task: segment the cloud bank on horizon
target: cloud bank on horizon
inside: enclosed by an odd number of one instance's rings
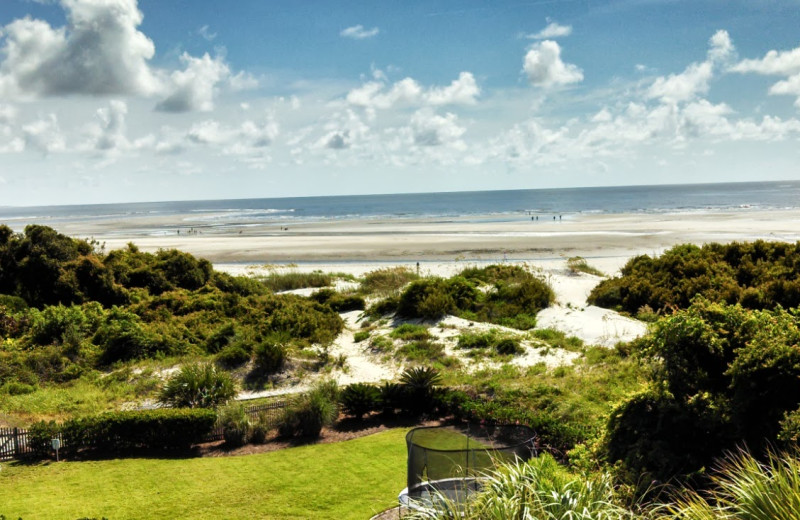
[[[698,20],[688,2],[608,3],[613,9],[580,11],[551,4],[532,5],[525,20],[511,3],[498,2],[495,8],[455,9],[464,3],[443,2],[454,9],[426,13],[426,3],[410,2],[403,10],[381,13],[344,9],[325,23],[312,21],[308,12],[271,13],[263,4],[242,0],[238,12],[211,18],[212,0],[198,1],[198,11],[177,18],[162,3],[140,0],[67,0],[45,3],[11,0],[14,8],[0,20],[0,205],[19,205],[241,197],[732,181],[800,178],[800,33],[790,33],[800,7],[787,1],[782,10],[750,12],[754,29],[727,30],[725,15]],[[698,35],[689,42],[666,37],[678,32],[637,26],[660,10],[686,10],[684,33]],[[772,40],[789,42],[781,48],[758,48],[767,26]],[[778,16],[788,29],[774,28]],[[747,45],[737,48],[738,31]],[[757,8],[733,2],[740,10]]]

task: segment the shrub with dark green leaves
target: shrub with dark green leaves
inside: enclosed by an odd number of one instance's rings
[[[357,310],[364,310],[366,306],[364,298],[358,295],[341,293],[332,289],[323,289],[311,295],[311,299],[320,303],[328,306],[334,311],[339,313]]]
[[[280,371],[284,366],[286,359],[286,347],[274,338],[271,338],[260,342],[254,347],[254,360],[256,370],[263,374],[273,374]]]
[[[49,457],[52,452],[50,440],[61,434],[63,454],[70,456],[85,450],[94,450],[104,453],[123,454],[135,449],[185,449],[202,441],[212,430],[216,422],[216,412],[208,409],[156,409],[148,410],[110,412],[94,416],[71,419],[59,425],[53,422],[47,423],[41,422],[31,427],[31,444],[37,454],[43,457]]]
[[[341,392],[339,399],[344,413],[353,417],[360,418],[369,413],[380,409],[381,405],[381,393],[377,386],[365,383],[355,383],[345,387]]]
[[[517,339],[509,337],[500,339],[496,344],[495,347],[498,353],[504,355],[511,355],[518,354],[524,352],[524,350]]]
[[[248,362],[251,358],[251,354],[243,345],[237,344],[233,344],[225,347],[217,354],[216,359],[219,364],[227,368],[233,368],[238,367]]]
[[[278,423],[278,431],[281,436],[288,437],[298,436],[303,437],[318,437],[323,427],[331,425],[338,416],[338,390],[335,382],[330,381],[319,383],[310,391],[299,396],[290,405],[286,407]]]
[[[215,407],[228,401],[236,395],[236,388],[233,380],[229,374],[210,363],[198,363],[184,366],[175,374],[168,379],[160,394],[160,401],[172,407],[204,408]]]
[[[222,428],[223,437],[225,444],[231,447],[236,447],[244,445],[247,440],[250,424],[249,418],[244,409],[243,404],[234,402],[225,406],[219,410],[217,422],[218,426]]]

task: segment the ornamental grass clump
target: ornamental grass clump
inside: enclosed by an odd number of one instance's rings
[[[338,404],[339,392],[337,383],[333,381],[323,381],[314,386],[309,392],[302,394],[289,406],[285,409],[277,425],[279,434],[284,437],[318,437],[323,427],[332,425],[338,417]]]
[[[760,462],[748,453],[740,452],[728,456],[721,464],[718,471],[711,477],[713,488],[704,496],[694,492],[685,493],[675,504],[663,506],[667,513],[660,519],[705,520],[797,520],[800,516],[800,460],[794,456],[770,454],[765,462]]]
[[[203,408],[214,407],[225,403],[236,395],[236,388],[233,380],[229,374],[210,363],[200,363],[184,366],[166,382],[161,392],[159,399],[162,403],[172,407]]]
[[[513,519],[560,520],[621,520],[638,518],[634,513],[617,504],[611,478],[607,475],[578,478],[570,474],[551,457],[546,454],[525,463],[506,463],[485,477],[482,490],[471,497],[464,503],[457,503],[441,495],[433,499],[436,507],[416,512],[403,518],[414,520],[509,520]]]

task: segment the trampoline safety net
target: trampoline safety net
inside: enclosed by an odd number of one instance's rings
[[[426,492],[424,484],[428,482],[445,481],[449,479],[469,479],[482,476],[500,463],[513,461],[517,459],[525,461],[536,455],[536,434],[530,427],[519,425],[460,425],[458,426],[424,427],[412,429],[406,436],[408,453],[407,490],[410,497],[419,496]]]

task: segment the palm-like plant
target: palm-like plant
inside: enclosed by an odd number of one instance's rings
[[[714,486],[708,499],[695,493],[689,493],[680,498],[676,504],[664,506],[666,513],[661,519],[676,518],[690,520],[800,520],[800,460],[792,456],[770,454],[766,462],[760,462],[744,451],[727,457],[712,479]]]

